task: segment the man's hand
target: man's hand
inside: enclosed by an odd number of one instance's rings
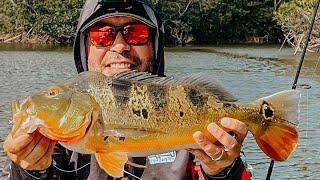
[[[216,123],[210,123],[207,128],[210,133],[217,139],[217,142],[215,143],[210,142],[203,134],[203,133],[199,131],[195,132],[193,136],[196,142],[202,149],[193,149],[189,150],[195,157],[199,159],[202,167],[204,171],[207,175],[216,175],[223,171],[226,167],[230,166],[239,155],[240,154],[241,146],[243,141],[246,136],[248,130],[247,126],[243,123],[235,119],[229,118],[221,118],[221,124],[223,128],[219,127]],[[234,135],[229,134],[228,132],[233,132]]]
[[[43,170],[48,168],[51,164],[52,159],[51,157],[55,144],[55,142],[43,136],[39,132],[35,132],[31,134],[19,132],[14,138],[9,133],[4,143],[3,147],[8,156],[14,163],[27,170]]]

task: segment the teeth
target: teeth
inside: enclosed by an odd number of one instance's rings
[[[117,63],[113,64],[110,64],[110,67],[113,68],[120,68],[118,69],[123,68],[130,68],[130,64],[126,63]]]

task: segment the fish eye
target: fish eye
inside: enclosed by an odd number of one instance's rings
[[[61,88],[57,86],[54,86],[50,88],[49,89],[47,93],[47,95],[51,96],[55,96],[59,94],[63,91],[62,88]]]

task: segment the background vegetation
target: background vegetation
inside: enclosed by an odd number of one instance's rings
[[[73,37],[76,30],[77,20],[82,6],[85,0],[1,0],[0,9],[0,33],[2,34],[4,39],[12,36],[22,42],[47,43],[59,43],[64,44],[73,42]]]
[[[166,32],[169,32],[167,39],[178,44],[183,44],[192,41],[195,43],[216,43],[255,42],[270,41],[277,42],[281,40],[282,32],[273,17],[274,9],[274,0],[201,0],[179,0],[175,1],[159,0],[154,3],[156,8],[163,18],[166,23]]]
[[[275,9],[274,0],[177,0],[173,1],[167,0],[152,0],[155,6],[165,23],[166,37],[167,43],[178,45],[183,45],[187,43],[202,44],[227,43],[252,42],[282,42],[282,33],[281,28],[291,25],[284,25],[290,21],[284,18],[291,9],[282,12],[277,14],[277,20],[281,20],[278,25],[274,17]],[[76,29],[77,20],[84,0],[1,0],[0,7],[0,41],[10,41],[42,43],[62,43],[60,44],[72,43],[74,34]],[[307,2],[316,0],[292,0],[296,2],[302,1]]]
[[[284,33],[287,41],[296,49],[296,52],[302,49],[306,40],[307,32],[312,19],[312,17],[317,0],[293,0],[287,3],[283,3],[275,14],[275,18],[277,19],[279,25],[281,26]],[[317,15],[317,16],[313,30],[311,39],[309,45],[309,51],[319,50],[320,46],[320,10]]]

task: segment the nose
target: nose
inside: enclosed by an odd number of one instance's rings
[[[125,42],[124,38],[120,32],[118,32],[115,39],[113,44],[111,45],[110,50],[110,51],[114,52],[121,53],[124,51],[129,51],[130,49],[130,45],[126,43],[126,40]]]

